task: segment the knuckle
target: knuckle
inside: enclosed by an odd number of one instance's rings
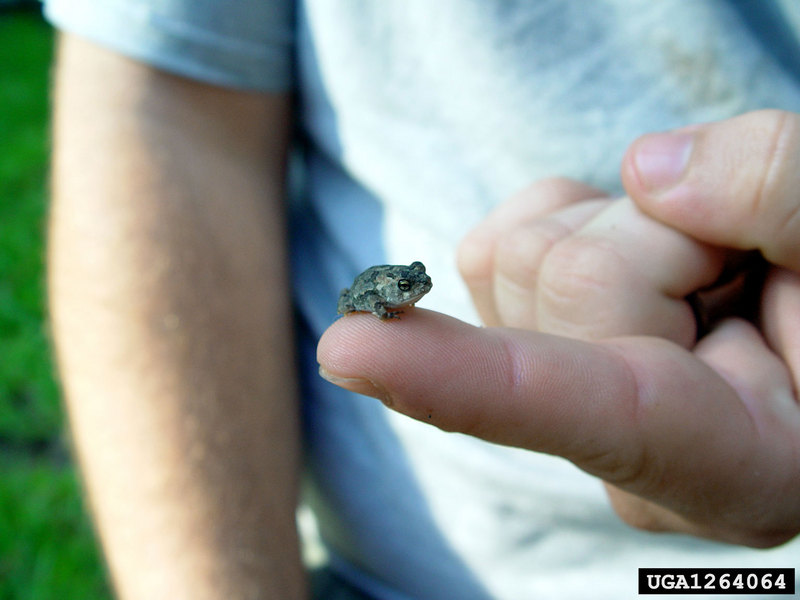
[[[570,233],[566,227],[552,220],[544,219],[511,231],[498,242],[495,259],[495,268],[507,280],[523,288],[531,288],[535,286],[538,279],[542,261],[554,245]]]
[[[539,280],[539,301],[553,313],[557,314],[587,306],[594,306],[597,299],[604,297],[614,288],[614,281],[618,279],[618,271],[622,258],[617,250],[610,241],[599,237],[577,236],[556,243],[544,259]]]
[[[772,199],[781,191],[787,179],[794,177],[795,156],[800,146],[800,127],[796,116],[784,111],[765,111],[761,113],[762,119],[761,126],[765,143],[765,163],[763,167],[762,176],[756,187],[757,199]],[[763,206],[756,201],[754,206]]]

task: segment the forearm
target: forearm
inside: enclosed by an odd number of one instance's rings
[[[289,598],[302,596],[304,586],[294,521],[299,450],[285,244],[280,203],[288,110],[286,99],[225,92],[160,74],[69,39],[62,46],[56,96],[54,194],[50,226],[50,289],[54,337],[75,440],[100,533],[118,589],[125,598]]]

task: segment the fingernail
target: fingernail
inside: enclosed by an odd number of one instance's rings
[[[692,149],[694,137],[691,133],[668,133],[652,134],[644,137],[637,142],[634,149],[634,162],[640,182],[645,189],[650,192],[662,192],[672,187],[681,180],[688,164]]]
[[[320,366],[318,371],[320,376],[329,382],[353,392],[373,397],[378,399],[388,407],[392,407],[392,401],[390,396],[385,390],[368,379],[362,378],[354,378],[337,376],[327,371],[324,367]]]

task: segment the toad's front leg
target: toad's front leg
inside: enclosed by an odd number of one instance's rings
[[[399,314],[402,314],[402,310],[389,310],[382,298],[376,298],[372,304],[372,314],[378,316],[381,320],[394,319],[399,319]]]

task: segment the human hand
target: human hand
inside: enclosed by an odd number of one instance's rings
[[[528,215],[506,213],[506,224],[538,233],[503,235],[508,247],[492,257],[492,266],[505,251],[511,257],[516,244],[536,260],[510,267],[530,276],[529,285],[498,285],[499,278],[484,279],[475,300],[487,321],[548,330],[596,341],[592,344],[521,331],[472,328],[431,313],[415,310],[394,332],[358,318],[337,322],[319,344],[320,363],[329,376],[351,378],[339,384],[384,398],[396,409],[446,429],[462,431],[493,441],[566,456],[583,469],[612,483],[611,501],[624,519],[640,527],[681,531],[744,544],[768,546],[790,539],[800,528],[798,449],[800,445],[800,416],[793,392],[797,375],[797,326],[790,317],[800,314],[796,276],[792,271],[773,271],[766,284],[764,333],[740,320],[725,321],[694,347],[694,318],[682,296],[715,280],[732,254],[723,247],[699,243],[673,229],[645,219],[629,201],[588,200],[599,195],[593,190],[556,180]],[[570,294],[550,294],[557,302],[524,302],[544,296],[542,282],[549,267],[557,275],[557,256],[571,247],[574,259]],[[647,209],[646,201],[625,172],[629,193]],[[618,334],[645,334],[650,337],[605,339]],[[710,155],[725,164],[725,153]],[[678,209],[663,218],[681,216]]]
[[[623,181],[632,200],[610,201],[603,192],[571,180],[553,179],[538,182],[498,208],[463,241],[459,253],[459,265],[484,322],[592,338],[629,333],[658,335],[659,326],[648,307],[669,305],[674,317],[688,314],[684,296],[753,260],[745,251],[760,250],[772,264],[800,271],[800,202],[795,191],[800,183],[800,116],[778,111],[761,111],[717,124],[689,127],[673,133],[645,136],[631,147],[622,166]],[[697,139],[690,167],[678,186],[666,186],[664,167],[678,168],[689,156],[687,142]],[[647,181],[636,164],[648,158],[651,167]],[[672,321],[665,337],[676,338]],[[575,322],[583,317],[592,327]],[[727,300],[736,299],[735,294],[722,295]],[[656,222],[640,213],[644,209]]]
[[[502,325],[585,339],[597,339],[627,335],[652,335],[669,339],[687,348],[694,344],[697,331],[693,310],[686,297],[698,289],[712,284],[725,268],[725,251],[699,242],[643,214],[629,198],[612,200],[599,191],[568,179],[547,179],[534,184],[500,206],[464,238],[458,252],[459,267],[485,325]]]
[[[800,373],[800,242],[800,115],[772,110],[755,112],[722,122],[692,127],[673,133],[647,135],[632,145],[623,162],[622,175],[626,189],[639,208],[655,219],[702,242],[721,248],[760,252],[771,266],[761,291],[758,319],[763,339],[785,362],[793,377],[796,395]]]
[[[759,331],[740,321],[726,321],[694,351],[700,361],[708,352],[731,354],[717,369],[732,369],[755,383],[761,363],[746,358],[755,348],[777,348],[776,367],[790,373],[787,385],[777,385],[786,397],[795,398],[797,371],[798,316],[800,312],[796,280],[800,254],[798,223],[791,221],[800,208],[793,191],[798,183],[797,117],[769,110],[709,126],[694,126],[671,135],[647,136],[632,146],[623,165],[623,180],[633,200],[599,201],[597,191],[567,180],[541,181],[502,206],[463,241],[459,262],[483,318],[490,324],[504,324],[586,339],[623,335],[653,335],[669,339],[690,350],[695,343],[697,312],[714,317],[748,309],[741,297],[761,297],[761,283],[747,290],[754,278],[729,277],[754,257],[742,251],[758,250],[775,263],[791,269],[772,269],[765,283]],[[616,510],[629,522],[650,528],[670,528],[646,502],[610,487],[609,492]],[[696,139],[688,170],[678,187],[670,188],[664,167],[681,168],[689,156],[685,143]],[[639,168],[648,157],[651,170],[646,181]],[[737,357],[731,336],[741,343]],[[661,223],[645,216],[638,207],[646,210]]]
[[[561,456],[619,489],[616,508],[625,520],[640,527],[685,532],[742,544],[769,547],[791,539],[800,528],[800,467],[797,462],[800,420],[794,399],[786,394],[788,375],[765,347],[758,345],[748,329],[727,328],[718,335],[718,347],[693,354],[657,337],[625,337],[594,343],[511,328],[478,328],[439,313],[411,308],[397,321],[383,322],[370,315],[357,313],[338,320],[325,332],[317,347],[322,376],[342,387],[381,399],[390,408],[448,431],[458,431],[493,442]],[[741,377],[737,369],[754,364],[754,377]],[[731,372],[716,373],[721,364]],[[736,363],[743,353],[747,362]]]

